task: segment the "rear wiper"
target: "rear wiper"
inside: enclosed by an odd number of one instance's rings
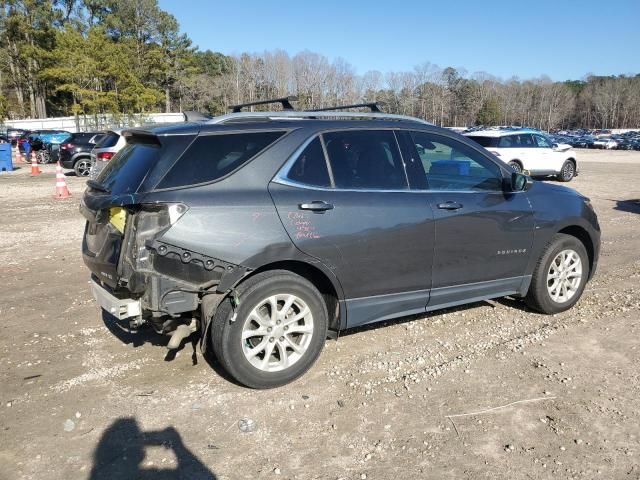
[[[111,190],[107,188],[100,183],[94,180],[88,180],[86,183],[88,186],[95,190],[101,191],[107,193],[111,193]]]

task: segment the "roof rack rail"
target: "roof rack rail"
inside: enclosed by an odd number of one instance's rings
[[[286,97],[257,101],[240,104],[229,106],[229,109],[234,113],[238,113],[242,111],[242,108],[259,105],[264,105],[278,103],[282,105],[283,110],[287,110],[290,111],[295,110],[290,102],[299,100],[297,96],[288,96]]]
[[[325,119],[329,120],[342,119],[370,119],[385,120],[408,121],[429,125],[433,124],[419,118],[401,115],[373,112],[355,112],[333,111],[272,111],[270,112],[241,112],[229,113],[216,117],[204,123],[209,124],[221,124],[246,121],[261,120],[302,120],[306,119],[311,120]]]
[[[343,105],[316,109],[305,110],[311,112],[317,112],[339,110],[343,110],[353,108],[369,108],[371,112],[376,113],[383,113],[380,107],[386,104],[383,102],[370,102],[366,103]]]

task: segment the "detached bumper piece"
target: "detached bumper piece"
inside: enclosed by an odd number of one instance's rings
[[[141,315],[141,305],[140,300],[126,299],[117,298],[96,282],[95,280],[91,279],[91,288],[93,296],[102,309],[108,312],[117,318],[121,320],[133,317],[137,317]]]

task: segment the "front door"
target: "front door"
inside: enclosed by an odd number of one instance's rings
[[[409,133],[416,150],[404,156],[419,155],[421,168],[413,171],[426,177],[426,186],[422,193],[430,203],[434,213],[436,237],[429,308],[451,305],[478,298],[512,294],[519,290],[523,280],[533,238],[534,223],[532,210],[524,192],[511,193],[503,191],[503,170],[486,154],[453,136],[417,131]]]
[[[410,191],[402,159],[393,130],[347,130],[327,133],[316,137],[286,165],[269,187],[280,217],[294,244],[302,251],[318,259],[334,271],[344,290],[349,327],[406,314],[423,312],[428,299],[434,241],[434,226],[431,208],[421,196]]]

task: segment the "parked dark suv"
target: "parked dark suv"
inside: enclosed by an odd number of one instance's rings
[[[91,151],[99,140],[106,134],[103,132],[85,132],[81,133],[74,133],[60,145],[60,159],[62,166],[67,169],[73,169],[77,176],[89,176],[91,165]]]
[[[567,310],[577,302],[596,268],[600,246],[599,225],[589,199],[568,188],[535,181],[511,169],[472,140],[413,118],[375,113],[286,111],[258,113],[233,113],[199,124],[124,131],[128,145],[112,159],[97,179],[89,181],[80,208],[87,220],[83,244],[83,259],[92,272],[92,291],[102,309],[134,325],[148,322],[159,332],[172,334],[172,348],[193,331],[201,332],[203,350],[211,349],[222,366],[238,383],[262,389],[284,384],[302,375],[316,361],[327,336],[336,336],[343,329],[495,297],[521,297],[531,308],[550,314]]]

